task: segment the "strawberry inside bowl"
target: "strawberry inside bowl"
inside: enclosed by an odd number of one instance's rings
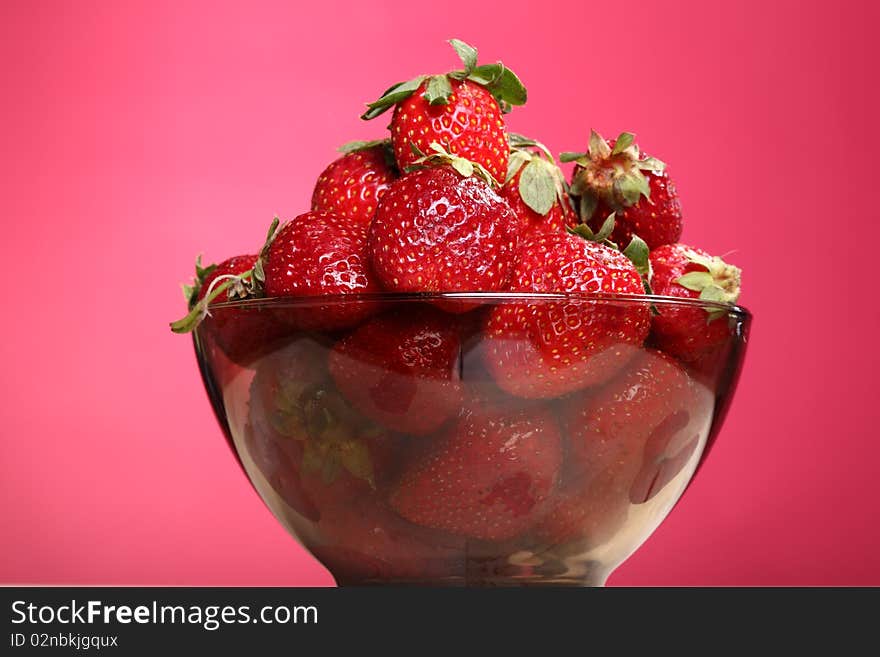
[[[523,585],[602,585],[610,572],[643,543],[678,501],[709,449],[729,405],[744,357],[750,317],[741,306],[706,299],[606,293],[462,292],[458,293],[376,293],[252,299],[214,304],[194,332],[197,359],[208,394],[229,442],[251,483],[280,522],[344,584]]]

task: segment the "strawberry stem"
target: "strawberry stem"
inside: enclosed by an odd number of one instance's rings
[[[208,308],[209,304],[216,300],[219,296],[227,291],[234,284],[250,279],[254,274],[254,270],[252,269],[237,276],[232,276],[219,283],[216,287],[212,284],[212,289],[199,301],[194,306],[186,316],[170,324],[171,332],[178,333],[188,333],[194,330],[209,313]],[[213,282],[216,282],[221,279],[217,279]]]

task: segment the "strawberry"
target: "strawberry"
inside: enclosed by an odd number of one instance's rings
[[[459,408],[461,400],[460,373],[458,369],[461,345],[457,327],[444,315],[429,305],[412,311],[394,310],[369,320],[335,345],[329,359],[330,371],[340,392],[358,410],[371,419],[393,430],[414,435],[423,435],[434,431]]]
[[[368,497],[359,497],[342,506],[336,507],[332,516],[325,517],[320,524],[321,536],[319,545],[309,545],[310,551],[332,572],[338,583],[351,584],[395,581],[427,581],[453,577],[463,570],[464,539],[448,535],[414,525],[401,518],[386,506]]]
[[[648,304],[570,298],[564,301],[531,301],[527,303],[500,304],[493,308],[487,324],[489,343],[486,352],[487,366],[499,386],[510,394],[530,398],[551,398],[606,381],[624,365],[647,336],[650,320]],[[614,249],[569,233],[539,233],[528,238],[521,244],[510,288],[512,292],[533,293],[640,294],[643,288],[639,273],[627,257]]]
[[[348,219],[358,224],[368,226],[374,214],[378,201],[390,185],[398,176],[388,140],[374,142],[350,142],[339,149],[345,154],[334,161],[322,172],[317,181],[313,192],[311,208],[313,212],[328,212]]]
[[[740,295],[741,270],[703,251],[679,243],[659,247],[649,255],[653,273],[651,283],[657,295],[704,300],[708,302],[735,303]],[[727,313],[720,307],[709,304],[704,308],[671,304],[657,304],[658,314],[652,319],[652,331],[661,349],[687,362],[694,362],[711,356],[712,352],[722,348],[730,338],[731,330],[727,320]]]
[[[542,231],[559,232],[576,225],[576,216],[572,207],[565,180],[551,153],[540,143],[511,133],[512,149],[505,183],[499,193],[509,204],[521,221],[523,237],[532,233]]]
[[[222,352],[232,361],[241,366],[248,366],[262,355],[272,350],[284,337],[288,330],[273,314],[258,307],[217,309],[207,326],[210,334]],[[236,300],[247,296],[237,277],[251,270],[257,258],[254,254],[231,257],[217,265],[202,267],[199,259],[196,264],[196,278],[194,284],[183,289],[192,310],[199,302],[211,305]],[[234,283],[210,300],[205,297],[226,281]]]
[[[507,170],[509,143],[502,115],[512,105],[523,105],[526,100],[526,91],[515,74],[500,63],[477,66],[477,50],[455,38],[450,41],[462,61],[465,69],[440,75],[422,76],[392,86],[375,102],[368,104],[368,110],[361,118],[368,120],[380,115],[394,105],[395,109],[390,126],[392,146],[398,166],[403,170],[418,159],[417,151],[427,151],[432,143],[438,143],[451,153],[480,164],[498,181],[503,180]]]
[[[370,267],[367,246],[367,227],[327,212],[307,212],[284,224],[270,239],[263,267],[266,295],[273,297],[306,297],[374,293],[381,289]],[[307,307],[295,306],[282,311],[284,318],[302,329],[340,329],[354,325],[376,311],[375,304],[370,302],[356,303],[350,302],[343,304],[326,304]]]
[[[317,520],[338,506],[345,506],[353,499],[376,491],[393,470],[393,457],[397,448],[397,440],[354,411],[335,390],[327,369],[326,347],[310,338],[300,337],[296,341],[266,357],[260,362],[250,388],[248,423],[252,434],[249,449],[253,460],[269,481],[289,504],[311,519]],[[291,491],[299,492],[318,513],[310,515],[291,502],[283,493]]]
[[[321,516],[320,511],[303,487],[298,472],[301,455],[298,451],[300,446],[291,440],[281,442],[273,434],[255,430],[252,424],[248,423],[244,427],[244,446],[248,455],[274,492],[291,508],[310,521],[317,522]],[[290,450],[295,450],[296,456],[291,455]]]
[[[391,507],[410,522],[447,531],[466,537],[487,540],[505,540],[521,534],[535,521],[556,486],[562,461],[561,437],[553,416],[547,410],[523,408],[511,405],[495,407],[479,404],[464,411],[453,425],[404,466],[399,479],[392,487],[389,499]]]
[[[426,530],[406,522],[389,510],[383,500],[389,479],[396,474],[396,459],[403,446],[399,439],[382,430],[352,409],[334,388],[327,369],[326,347],[310,338],[303,337],[261,361],[251,386],[248,426],[252,427],[244,441],[250,455],[271,486],[287,504],[312,523],[307,531],[295,524],[306,545],[341,579],[362,579],[374,577],[412,578],[430,574],[445,574],[440,570],[460,552],[454,541],[436,535],[425,536]]]
[[[320,511],[303,486],[300,472],[305,442],[311,439],[309,418],[316,413],[311,406],[320,391],[325,394],[328,376],[321,346],[308,338],[301,337],[261,360],[251,383],[244,443],[249,456],[273,489],[288,505],[309,520],[316,521],[320,519]]]
[[[675,185],[666,172],[666,165],[655,158],[643,157],[634,143],[634,134],[622,132],[615,141],[607,142],[596,131],[592,131],[588,153],[563,153],[561,159],[565,162],[576,161],[570,192],[577,198],[581,221],[595,229],[602,225],[609,214],[615,213],[615,230],[611,237],[618,245],[627,246],[636,234],[652,249],[678,240],[682,230],[682,213]]]
[[[568,440],[566,472],[558,502],[537,527],[535,534],[544,542],[553,545],[577,539],[591,545],[604,542],[623,524],[629,504],[642,504],[651,499],[683,469],[710,428],[714,400],[710,391],[696,382],[671,358],[658,351],[639,352],[622,375],[600,389],[574,396],[568,400],[562,419]]]
[[[370,230],[369,242],[373,268],[385,289],[396,292],[489,291],[504,289],[509,279],[519,235],[519,221],[509,206],[480,176],[481,168],[465,160],[434,151],[424,163],[449,162],[412,171],[393,183],[380,202]]]

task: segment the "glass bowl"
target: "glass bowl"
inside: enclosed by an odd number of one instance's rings
[[[257,492],[285,528],[331,572],[340,585],[397,584],[489,586],[502,585],[598,585],[649,537],[682,495],[715,439],[733,394],[745,354],[750,314],[740,306],[652,296],[564,294],[449,293],[263,299],[215,304],[194,333],[197,360],[211,403],[230,446]],[[660,319],[691,331],[672,340],[655,332]]]

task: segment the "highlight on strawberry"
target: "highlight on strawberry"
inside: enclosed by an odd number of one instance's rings
[[[259,226],[237,255],[208,266],[196,259],[195,279],[185,287],[186,315],[170,325],[175,333],[193,333],[199,367],[215,412],[248,477],[276,516],[342,583],[597,584],[653,530],[682,494],[726,411],[744,354],[750,315],[739,306],[741,269],[682,241],[683,212],[665,163],[644,153],[628,131],[608,141],[593,129],[585,152],[557,154],[538,139],[508,130],[509,110],[525,104],[528,94],[518,77],[501,62],[480,65],[476,48],[452,38],[461,66],[448,73],[424,74],[394,85],[367,106],[363,120],[393,111],[388,130],[345,145],[323,169],[296,217],[273,219],[265,235]]]

